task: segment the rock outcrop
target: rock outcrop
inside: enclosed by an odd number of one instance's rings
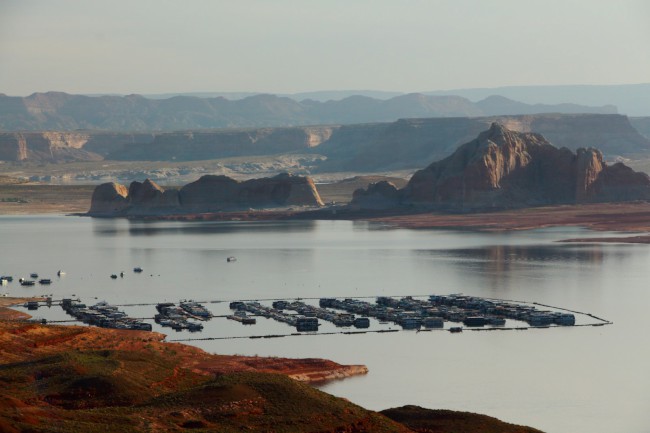
[[[123,185],[115,183],[105,183],[96,187],[91,198],[91,207],[89,211],[90,214],[99,215],[110,215],[123,213],[129,206],[128,193],[128,189]]]
[[[184,186],[179,192],[179,199],[183,209],[192,212],[198,212],[217,211],[226,209],[286,207],[291,206],[323,206],[322,201],[311,178],[292,175],[285,173],[271,178],[252,179],[240,182],[226,176],[217,176],[207,175],[194,182]]]
[[[196,213],[238,210],[252,208],[260,209],[299,206],[322,206],[323,203],[311,178],[284,173],[271,178],[253,179],[241,182],[226,176],[207,175],[181,188],[165,190],[154,182],[148,179],[143,182],[132,182],[127,190],[125,186],[113,183],[102,184],[95,189],[88,214],[92,216],[138,216],[183,213]]]
[[[580,149],[575,153],[565,148],[557,149],[540,134],[515,132],[497,123],[493,123],[489,130],[483,132],[475,139],[461,146],[450,156],[434,163],[414,174],[405,188],[398,191],[385,185],[372,185],[366,190],[356,191],[351,205],[360,208],[372,208],[408,205],[462,211],[496,208],[507,208],[559,204],[626,201],[650,199],[650,179],[645,173],[637,173],[620,163],[610,166],[603,162],[601,151],[592,148]]]
[[[128,198],[130,205],[130,210],[132,214],[155,214],[171,212],[179,208],[179,200],[178,191],[174,189],[165,190],[154,182],[148,179],[141,183],[136,181],[130,184],[128,192]]]
[[[367,189],[357,189],[353,194],[352,203],[356,206],[366,209],[383,209],[394,206],[399,200],[399,190],[392,182],[386,181],[380,181],[369,185]]]

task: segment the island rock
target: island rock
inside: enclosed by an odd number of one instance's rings
[[[224,176],[205,175],[196,181],[184,186],[180,190],[174,189],[165,190],[154,182],[148,179],[143,182],[132,182],[128,189],[124,186],[113,183],[103,184],[97,187],[93,195],[89,216],[125,216],[134,215],[141,216],[152,215],[198,213],[237,210],[253,208],[260,209],[300,206],[322,206],[323,203],[311,178],[283,173],[271,178],[263,178],[240,181]]]
[[[129,207],[128,194],[128,189],[123,185],[111,182],[102,184],[96,187],[93,193],[91,201],[91,207],[88,214],[91,214],[100,216],[103,215],[110,215],[123,213]]]
[[[384,187],[371,186],[366,191],[356,191],[351,205],[360,208],[390,207],[407,205],[458,211],[467,211],[547,205],[640,200],[650,199],[650,179],[645,173],[638,173],[620,163],[610,166],[605,163],[601,151],[591,148],[581,148],[575,153],[566,148],[557,149],[540,134],[511,131],[499,123],[493,123],[489,129],[479,134],[477,138],[461,146],[448,157],[432,164],[414,174],[405,188],[396,192]]]

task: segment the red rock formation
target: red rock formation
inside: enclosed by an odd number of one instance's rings
[[[123,185],[115,183],[107,183],[97,186],[93,193],[91,201],[91,207],[88,214],[99,215],[109,215],[118,214],[123,212],[129,207],[128,194],[128,189]]]
[[[159,213],[176,210],[179,206],[178,191],[173,189],[169,190],[165,190],[154,182],[148,179],[142,183],[135,181],[131,183],[129,187],[128,198],[132,213],[140,213],[144,214]]]
[[[482,133],[475,139],[461,146],[450,156],[415,173],[406,187],[397,194],[390,191],[370,190],[356,193],[352,204],[362,207],[371,207],[367,200],[372,194],[381,196],[372,202],[381,202],[406,205],[415,205],[460,210],[468,210],[533,206],[537,205],[620,201],[650,199],[650,178],[642,173],[636,173],[622,164],[609,167],[604,163],[601,152],[595,149],[578,149],[576,154],[565,148],[557,149],[539,134],[514,132],[494,122],[489,130]]]
[[[392,182],[386,181],[379,181],[381,182],[371,183],[366,190],[362,189],[358,189],[354,191],[352,201],[356,207],[367,209],[381,209],[393,206],[399,199],[399,192],[397,188]]]
[[[182,209],[192,212],[203,211],[201,212],[251,207],[256,208],[262,208],[292,206],[322,206],[323,204],[311,178],[291,175],[286,173],[270,178],[252,179],[243,182],[239,182],[226,176],[203,176],[198,180],[183,187],[179,192]]]
[[[154,215],[180,213],[195,213],[254,208],[271,208],[295,206],[322,206],[323,204],[311,178],[291,175],[284,173],[271,178],[252,179],[242,182],[223,176],[208,175],[177,190],[173,189],[165,190],[148,179],[144,183],[132,182],[127,193],[124,186],[113,184],[101,184],[94,192],[89,215]],[[119,188],[122,193],[118,194],[122,198],[116,198],[115,190]]]

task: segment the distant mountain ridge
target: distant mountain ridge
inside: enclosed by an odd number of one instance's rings
[[[0,93],[0,131],[41,131],[48,130],[67,131],[83,129],[140,132],[249,127],[270,127],[333,124],[347,124],[394,121],[400,118],[451,117],[473,117],[512,114],[534,114],[552,112],[613,114],[617,112],[616,107],[611,105],[592,107],[569,104],[551,105],[530,105],[500,97],[491,97],[475,103],[463,97],[451,95],[426,95],[418,93],[400,95],[385,100],[364,96],[350,96],[343,99],[321,102],[311,99],[297,101],[288,97],[262,94],[231,101],[223,97],[203,98],[192,96],[176,96],[165,99],[149,99],[139,95],[117,96],[95,96],[73,95],[60,92],[34,93],[26,97],[12,97]]]
[[[454,95],[464,97],[477,102],[492,95],[497,95],[525,103],[536,104],[557,104],[570,102],[576,104],[591,106],[597,106],[607,104],[611,104],[617,107],[619,113],[631,116],[650,116],[650,83],[640,83],[638,84],[603,85],[545,85],[509,86],[490,88],[475,88],[455,89],[440,91],[427,91],[422,93],[429,95]]]

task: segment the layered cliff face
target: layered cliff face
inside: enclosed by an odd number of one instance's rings
[[[351,205],[364,208],[383,206],[413,205],[456,210],[534,206],[552,204],[622,201],[644,199],[650,199],[650,178],[645,174],[635,172],[622,164],[616,164],[610,167],[604,163],[602,153],[595,149],[580,149],[575,153],[566,148],[558,149],[539,134],[515,132],[497,123],[493,123],[490,128],[475,139],[461,146],[450,156],[416,172],[404,189],[397,191],[385,187],[371,186],[365,191],[357,191]]]
[[[67,162],[72,161],[96,161],[103,160],[110,153],[134,143],[146,143],[153,140],[153,134],[112,133],[108,132],[73,132],[47,131],[45,132],[6,132],[0,133],[0,160],[5,161]]]
[[[117,148],[105,156],[108,160],[169,160],[182,161],[215,159],[227,157],[253,155],[272,155],[298,151],[306,152],[329,139],[337,127],[327,126],[316,126],[312,127],[278,128],[263,128],[239,130],[199,131],[192,131],[158,134],[149,142],[145,142]]]
[[[178,190],[174,189],[165,190],[154,182],[148,179],[143,182],[132,182],[128,189],[122,185],[111,183],[99,185],[93,194],[89,215],[100,216],[157,215],[179,213],[198,213],[257,208],[273,208],[295,206],[323,206],[322,201],[311,178],[291,175],[286,173],[270,178],[253,179],[241,182],[226,176],[206,175]]]

